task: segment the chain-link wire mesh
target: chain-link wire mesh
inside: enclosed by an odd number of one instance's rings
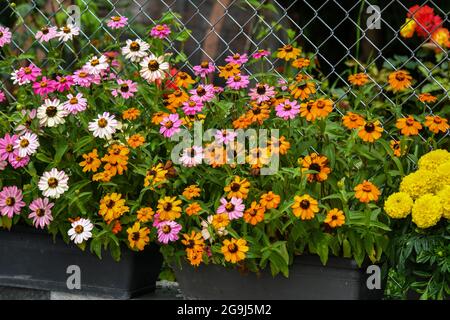
[[[394,106],[402,106],[417,98],[425,86],[440,98],[437,102],[425,106],[429,115],[440,109],[448,102],[449,83],[447,79],[437,75],[437,70],[444,67],[450,72],[447,49],[443,48],[441,61],[431,64],[425,62],[420,51],[423,44],[430,43],[431,34],[424,38],[412,40],[401,38],[399,31],[410,8],[416,1],[384,0],[380,1],[300,0],[141,0],[59,1],[35,0],[15,3],[3,0],[0,7],[1,24],[9,24],[14,34],[12,50],[17,54],[26,54],[32,51],[40,50],[44,53],[49,51],[47,45],[31,40],[43,25],[60,25],[73,13],[68,11],[70,4],[80,7],[81,27],[80,37],[85,41],[76,46],[64,45],[74,57],[79,57],[88,48],[98,53],[96,40],[91,40],[102,34],[114,40],[121,40],[132,37],[146,39],[150,27],[166,12],[180,13],[176,17],[179,24],[192,31],[183,49],[173,43],[167,50],[177,52],[182,50],[188,55],[180,69],[187,68],[203,60],[213,61],[217,65],[224,64],[224,58],[230,54],[247,52],[252,53],[259,49],[275,49],[287,43],[295,43],[306,51],[312,52],[324,76],[321,80],[340,84],[341,90],[334,91],[335,110],[340,113],[345,112],[340,104],[345,98],[358,95],[347,79],[349,67],[355,72],[374,74],[367,71],[384,67],[394,70],[402,69],[411,63],[416,63],[424,76],[413,85],[413,90],[407,95],[395,100],[387,90],[387,82],[371,76],[371,80],[376,86],[377,94],[360,102],[367,107],[380,98]],[[418,5],[430,5],[442,19],[440,26],[444,27],[448,22],[448,12],[450,5],[435,1],[421,1]],[[120,14],[129,17],[128,26],[119,32],[115,32],[106,26],[109,17]],[[272,71],[277,73],[281,63],[276,59],[265,59]],[[1,86],[11,100],[15,96],[9,90],[6,79],[2,79]],[[70,68],[77,59],[73,59],[63,64],[60,68]],[[245,71],[250,74],[256,71],[250,68]],[[393,116],[384,122],[396,121]],[[448,132],[439,139],[446,139]]]

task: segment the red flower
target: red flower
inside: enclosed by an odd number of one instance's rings
[[[414,5],[414,6],[410,8],[408,14],[408,18],[413,18],[417,24],[416,29],[417,34],[421,37],[426,38],[438,28],[442,25],[442,20],[439,16],[434,14],[434,9],[426,5],[422,7],[418,5]]]
[[[172,80],[174,77],[178,72],[179,71],[175,68],[171,68],[170,73],[168,77],[164,82],[163,90],[178,90],[179,88]],[[156,85],[159,86],[161,85],[161,80],[159,79],[156,80]]]

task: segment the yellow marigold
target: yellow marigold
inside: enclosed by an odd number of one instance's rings
[[[441,187],[446,185],[450,185],[450,161],[448,161],[444,163],[437,167],[436,171],[437,177],[436,179],[440,187],[439,189],[441,189]]]
[[[450,154],[447,150],[441,149],[437,149],[430,152],[429,152],[421,157],[418,162],[419,169],[422,169],[434,171],[438,166],[450,160]]]
[[[413,201],[410,196],[406,193],[402,192],[398,192],[393,194],[388,197],[384,204],[384,210],[390,217],[395,219],[399,219],[407,217],[410,213],[413,205]]]
[[[432,172],[428,170],[422,170],[422,169],[405,176],[402,180],[400,184],[400,191],[408,194],[412,199],[416,199],[421,196],[428,193],[433,193],[436,186],[435,182],[436,175]]]
[[[441,219],[443,211],[443,207],[441,203],[441,198],[437,196],[430,194],[425,194],[416,200],[413,206],[412,211],[412,220],[418,227],[423,229],[431,227],[437,224],[440,219]]]
[[[446,219],[450,220],[450,185],[446,185],[442,190],[438,192],[437,196],[440,198],[443,210],[443,215]]]
[[[137,211],[137,218],[139,221],[144,223],[152,220],[154,213],[153,209],[149,207],[143,207]]]

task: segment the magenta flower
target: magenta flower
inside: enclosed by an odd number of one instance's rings
[[[0,27],[0,47],[2,47],[6,44],[8,44],[11,42],[12,36],[11,32],[10,32],[9,28],[1,26]]]
[[[48,226],[53,219],[51,210],[55,203],[50,203],[48,198],[38,198],[33,200],[29,207],[32,212],[28,216],[29,219],[33,219],[33,223],[36,228],[40,228],[44,229],[45,226]]]
[[[221,207],[220,205],[216,212],[220,214],[221,213],[227,213],[230,220],[237,219],[243,216],[243,213],[245,209],[245,206],[242,199],[234,197],[232,197],[230,201],[226,201],[228,200],[224,197],[220,199]]]
[[[11,166],[15,169],[23,168],[23,167],[27,166],[30,161],[30,157],[28,156],[20,157],[18,151],[16,150],[15,149],[13,158],[10,161]]]
[[[195,89],[190,90],[189,93],[192,95],[190,99],[194,101],[201,102],[201,103],[208,102],[214,99],[215,95],[215,90],[213,85],[209,84],[205,85],[200,85]]]
[[[107,26],[112,29],[118,29],[122,28],[126,26],[128,21],[128,18],[123,16],[112,16],[108,22],[107,21]]]
[[[275,96],[275,94],[274,87],[264,84],[258,83],[255,88],[250,89],[250,93],[249,94],[250,98],[258,103],[259,103],[270,100],[271,98]]]
[[[168,244],[169,242],[173,242],[179,240],[178,233],[181,231],[182,227],[181,225],[174,221],[162,221],[158,226],[158,231],[157,229],[158,237],[158,241],[164,244]]]
[[[210,62],[205,61],[198,65],[197,65],[193,67],[194,73],[196,75],[204,78],[205,77],[209,74],[214,72],[215,70],[215,69],[214,65]]]
[[[33,83],[32,87],[34,91],[34,93],[43,96],[41,97],[45,97],[50,93],[54,92],[56,88],[54,80],[48,79],[44,76],[41,80]]]
[[[44,26],[46,27],[41,28],[41,30],[36,33],[35,38],[40,42],[47,42],[54,38],[58,36],[59,34],[56,27],[52,26],[53,27]]]
[[[6,100],[6,97],[4,92],[0,90],[0,103],[1,103]]]
[[[107,63],[108,61],[109,66],[116,68],[120,67],[120,63],[119,62],[116,58],[118,57],[119,53],[120,52],[114,51],[109,51],[102,54],[107,58]]]
[[[271,54],[270,53],[268,50],[261,49],[252,54],[252,57],[255,59],[259,59],[267,56]]]
[[[237,133],[232,130],[222,129],[224,130],[217,130],[216,134],[215,135],[215,139],[216,143],[221,144],[227,144],[234,141],[237,136]]]
[[[25,67],[21,67],[17,72],[16,76],[19,84],[27,84],[31,82],[35,82],[37,78],[41,75],[41,69],[34,65],[35,64],[30,64],[29,66]]]
[[[281,118],[285,120],[292,119],[294,119],[299,112],[300,108],[300,107],[297,102],[298,101],[290,101],[289,99],[285,99],[282,103],[278,104],[275,109],[276,111],[276,115]]]
[[[72,76],[68,75],[69,76],[57,76],[57,80],[55,82],[55,86],[57,91],[59,92],[63,92],[70,89],[71,86],[75,84],[74,83]]]
[[[239,75],[232,76],[228,78],[227,82],[227,86],[234,90],[238,90],[240,89],[247,88],[247,87],[249,83],[249,76],[242,75],[238,74]]]
[[[161,125],[160,129],[160,133],[165,137],[169,138],[173,136],[176,133],[180,131],[180,127],[182,123],[182,122],[179,118],[179,114],[173,113],[175,114],[171,114],[163,119],[160,124]]]
[[[277,82],[280,86],[281,84],[281,89],[282,91],[286,91],[288,87],[287,86],[287,82],[286,80],[281,78],[281,80],[280,78]]]
[[[161,214],[157,213],[155,215],[154,213],[153,220],[153,224],[152,222],[153,227],[154,227],[158,228],[159,226],[163,221],[159,219],[160,215]]]
[[[20,214],[21,209],[25,206],[25,202],[21,200],[23,199],[22,191],[15,186],[5,186],[0,193],[0,214],[3,216],[7,216],[8,218],[12,218],[14,214]]]
[[[196,101],[190,100],[188,101],[183,103],[183,108],[182,106],[183,112],[187,115],[194,115],[197,113],[202,111],[203,107],[203,103],[199,101]]]
[[[226,62],[241,65],[247,62],[248,61],[248,57],[247,54],[236,54],[228,56],[225,60]]]
[[[166,38],[171,32],[170,28],[165,24],[161,25],[157,25],[151,29],[150,35],[153,37],[157,38],[162,39]]]
[[[225,89],[219,86],[214,86],[214,93],[217,95],[223,92],[224,90]]]
[[[137,84],[131,80],[125,80],[119,79],[118,78],[117,83],[119,86],[119,88],[112,90],[112,96],[117,97],[119,93],[124,99],[127,99],[133,97],[136,92],[138,91]]]
[[[0,139],[0,160],[7,160],[9,163],[14,157],[14,146],[17,141],[18,136],[14,135],[10,136],[7,132],[4,137]]]
[[[75,96],[71,94],[68,94],[67,97],[68,100],[63,104],[64,108],[69,112],[73,114],[76,114],[85,110],[86,110],[87,106],[87,101],[88,100],[83,97],[82,93],[77,93],[77,95]]]

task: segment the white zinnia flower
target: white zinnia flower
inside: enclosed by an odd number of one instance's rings
[[[36,134],[29,132],[27,132],[16,140],[14,147],[18,152],[19,157],[23,158],[24,157],[33,155],[36,151],[40,145],[38,140],[38,136]]]
[[[54,127],[60,124],[66,123],[64,117],[68,116],[68,112],[61,103],[59,99],[50,100],[46,98],[44,104],[40,106],[37,110],[37,117],[40,121],[40,126]]]
[[[181,156],[179,160],[182,165],[186,167],[193,167],[198,165],[202,163],[203,155],[203,148],[199,146],[194,146],[191,148],[185,148],[183,151]]]
[[[66,26],[60,28],[60,31],[58,32],[59,40],[65,42],[73,39],[73,36],[75,36],[79,35],[80,29],[80,28],[76,26],[71,24],[67,24]]]
[[[94,226],[93,225],[89,219],[86,219],[82,218],[80,219],[75,221],[71,224],[72,228],[68,230],[68,236],[69,234],[71,240],[76,244],[80,244],[84,241],[88,240],[92,237],[92,233],[91,232]]]
[[[149,56],[144,58],[140,64],[143,67],[140,71],[141,76],[149,82],[153,82],[158,79],[165,79],[165,72],[163,71],[169,70],[169,63],[164,61],[164,56],[157,57],[151,53]]]
[[[119,124],[117,120],[115,120],[115,115],[111,115],[107,112],[105,112],[101,115],[99,114],[97,119],[89,123],[89,130],[93,132],[94,137],[98,137],[100,138],[109,140],[116,131]]]
[[[128,39],[126,42],[126,46],[122,47],[122,54],[126,57],[124,58],[128,59],[133,62],[138,62],[148,54],[147,51],[150,47],[149,44],[139,39],[133,40]]]
[[[63,193],[69,189],[68,182],[69,177],[67,175],[63,170],[59,171],[55,168],[48,172],[44,172],[40,179],[38,183],[38,187],[42,192],[45,197],[54,198],[59,198]]]
[[[89,74],[94,75],[98,75],[109,67],[106,56],[103,55],[98,58],[97,56],[92,57],[83,67]]]

